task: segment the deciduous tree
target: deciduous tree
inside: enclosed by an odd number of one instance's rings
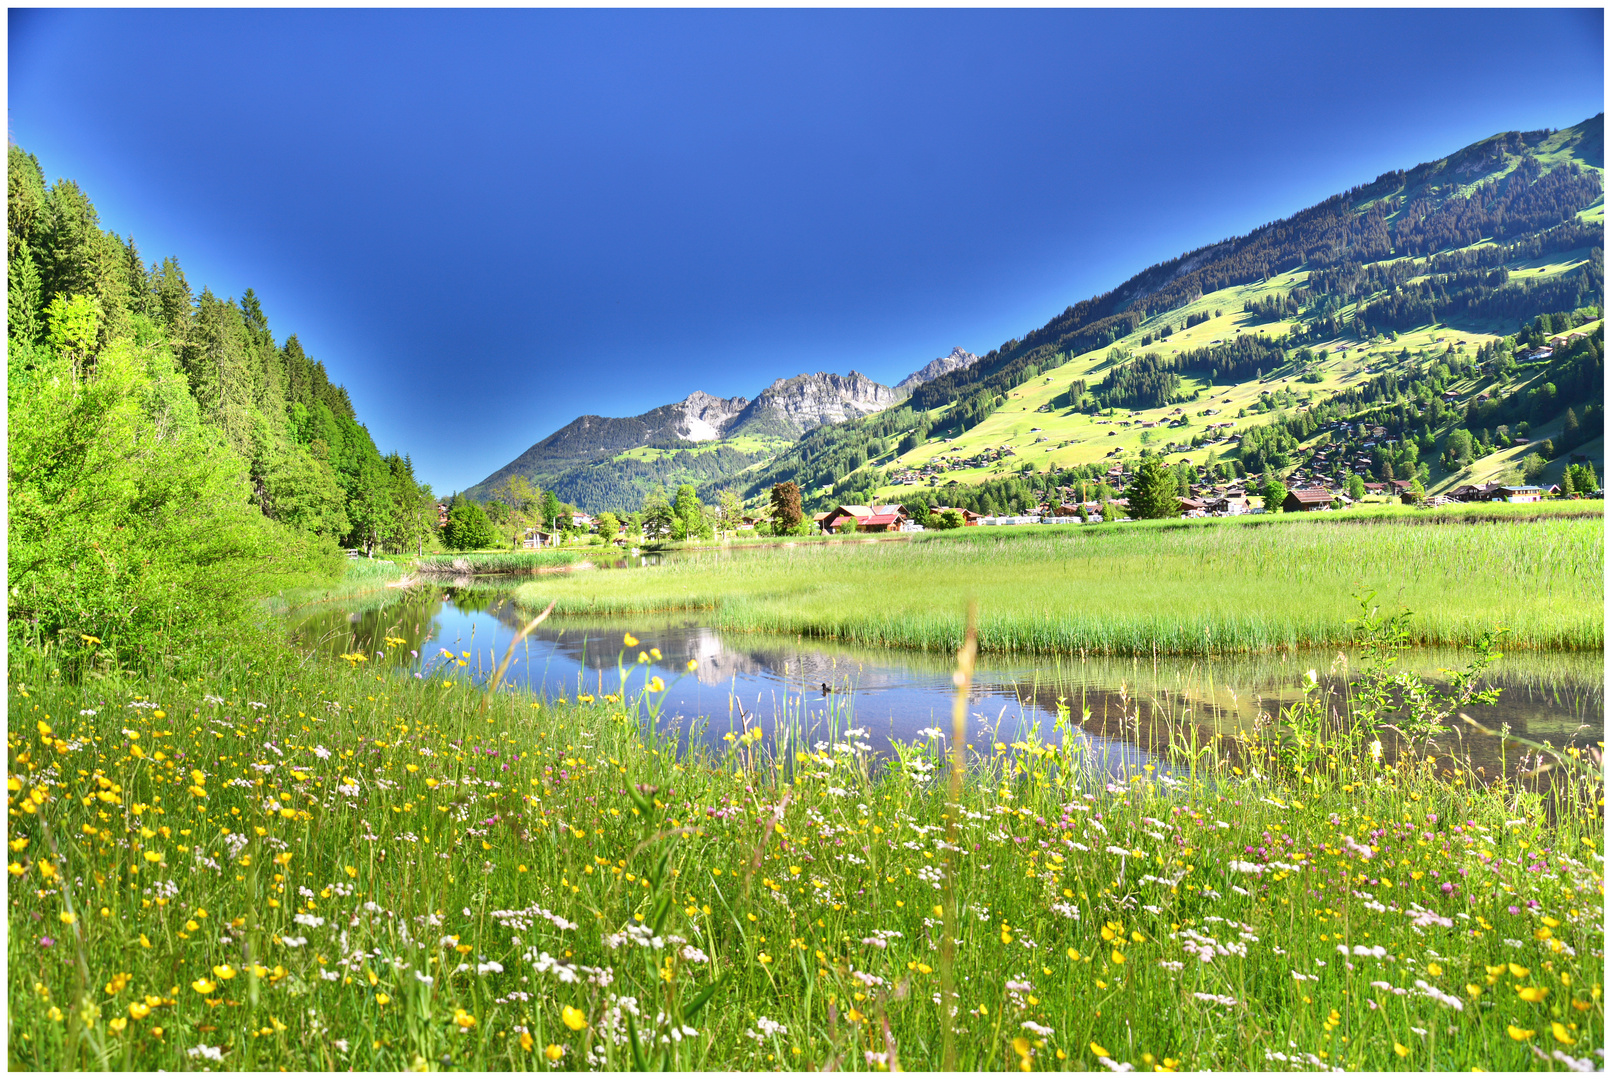
[[[775,531],[780,534],[791,532],[802,523],[803,517],[799,488],[794,481],[786,481],[774,485],[771,491],[770,504]]]

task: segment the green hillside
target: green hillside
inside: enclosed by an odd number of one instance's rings
[[[1602,474],[1600,345],[1568,391],[1542,392],[1555,376],[1547,362],[1518,362],[1517,351],[1571,328],[1586,334],[1599,325],[1603,280],[1602,116],[1565,130],[1500,135],[1406,172],[1396,172],[1270,226],[1146,270],[1112,292],[1074,306],[1040,329],[1005,344],[971,367],[921,386],[900,410],[818,430],[770,465],[754,469],[747,494],[758,499],[773,481],[795,479],[813,506],[865,491],[883,498],[950,493],[961,506],[985,484],[1012,481],[1028,496],[1151,454],[1189,464],[1201,479],[1270,470],[1285,477],[1316,447],[1316,437],[1295,433],[1295,446],[1272,456],[1245,433],[1304,412],[1340,417],[1391,412],[1437,385],[1439,401],[1394,414],[1420,443],[1414,461],[1432,491],[1512,470],[1562,423],[1568,406],[1589,411],[1595,427],[1573,449]],[[1445,438],[1458,428],[1493,447],[1496,424],[1467,426],[1496,410],[1510,417],[1506,445],[1450,470],[1443,467]],[[1535,446],[1512,448],[1517,423],[1527,423]],[[1566,469],[1566,454],[1548,466],[1546,477]],[[1360,470],[1377,480],[1381,462]],[[1401,456],[1399,479],[1414,463]]]
[[[1162,457],[1188,482],[1260,476],[1347,478],[1330,472],[1339,451],[1350,454],[1348,470],[1374,480],[1417,474],[1431,492],[1519,472],[1527,456],[1554,449],[1543,476],[1558,477],[1577,453],[1602,475],[1600,337],[1569,368],[1520,355],[1570,330],[1588,334],[1600,324],[1604,278],[1603,116],[1568,129],[1496,135],[1436,161],[1391,173],[1283,219],[1146,269],[1108,293],[1072,305],[1038,329],[1004,343],[972,364],[917,386],[906,401],[869,417],[820,426],[798,439],[746,436],[698,444],[652,438],[660,413],[622,422],[587,416],[533,449],[564,458],[564,467],[538,479],[588,509],[636,510],[646,490],[693,483],[706,503],[730,489],[759,506],[778,481],[798,483],[808,510],[855,499],[935,500],[998,513],[1020,509],[1148,457]],[[1385,428],[1388,444],[1341,434],[1345,420]],[[1562,444],[1568,408],[1583,429]],[[471,494],[486,498],[495,476]]]

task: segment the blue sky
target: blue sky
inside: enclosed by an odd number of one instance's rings
[[[254,287],[280,340],[293,332],[348,390],[382,452],[405,451],[440,493],[472,485],[578,414],[631,415],[695,391],[751,396],[777,376],[855,369],[890,384],[957,344],[981,354],[1153,263],[1279,218],[1392,168],[1410,167],[1502,130],[1569,126],[1604,109],[1601,10],[737,11],[9,10],[9,123],[12,140],[38,155],[48,178],[75,178],[96,202],[104,226],[134,237],[148,261],[176,254],[193,286],[236,297]]]

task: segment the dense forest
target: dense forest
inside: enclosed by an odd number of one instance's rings
[[[8,151],[8,356],[11,627],[51,638],[151,649],[159,628],[173,629],[187,616],[227,621],[239,616],[248,582],[264,588],[300,577],[342,545],[396,551],[423,547],[435,529],[434,501],[405,456],[380,454],[345,393],[292,334],[277,342],[259,298],[249,289],[238,300],[192,289],[176,257],[145,263],[134,241],[102,228],[91,199],[70,179],[47,184],[38,159],[13,144]]]
[[[671,451],[648,461],[632,457],[583,464],[561,472],[548,481],[547,486],[566,502],[596,510],[621,511],[635,509],[650,492],[692,483],[707,501],[714,501],[717,492],[730,485],[734,477],[748,467],[771,457],[766,451],[744,452],[729,446],[681,442],[652,448]]]

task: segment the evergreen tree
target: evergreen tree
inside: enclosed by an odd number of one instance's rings
[[[131,235],[124,245],[123,268],[126,283],[127,301],[130,314],[155,318],[157,313],[155,300],[148,274],[134,240]]]
[[[42,283],[32,256],[24,246],[12,256],[8,265],[8,335],[12,342],[34,343],[40,339],[43,326],[41,317],[42,299]]]
[[[16,259],[19,254],[34,248],[36,230],[45,217],[46,199],[46,188],[42,171],[36,158],[12,143],[8,149],[8,261]]]
[[[167,334],[167,343],[175,356],[183,358],[189,350],[195,322],[192,291],[176,259],[170,256],[164,259],[160,267],[154,265],[148,277],[155,296],[155,306],[159,320]]]
[[[251,413],[257,393],[239,309],[230,301],[218,299],[205,287],[196,304],[197,334],[183,357],[193,392],[206,418],[220,428],[237,452],[246,453],[250,450]]]
[[[1157,458],[1148,458],[1143,461],[1127,491],[1128,515],[1134,519],[1156,519],[1180,516],[1180,506],[1178,495],[1177,477],[1164,467]]]
[[[60,180],[47,191],[44,216],[38,239],[43,294],[47,302],[57,296],[83,295],[94,298],[100,304],[103,314],[98,347],[127,331],[127,288],[123,265],[125,250],[121,241],[100,229],[98,215],[87,197],[74,181]]]

